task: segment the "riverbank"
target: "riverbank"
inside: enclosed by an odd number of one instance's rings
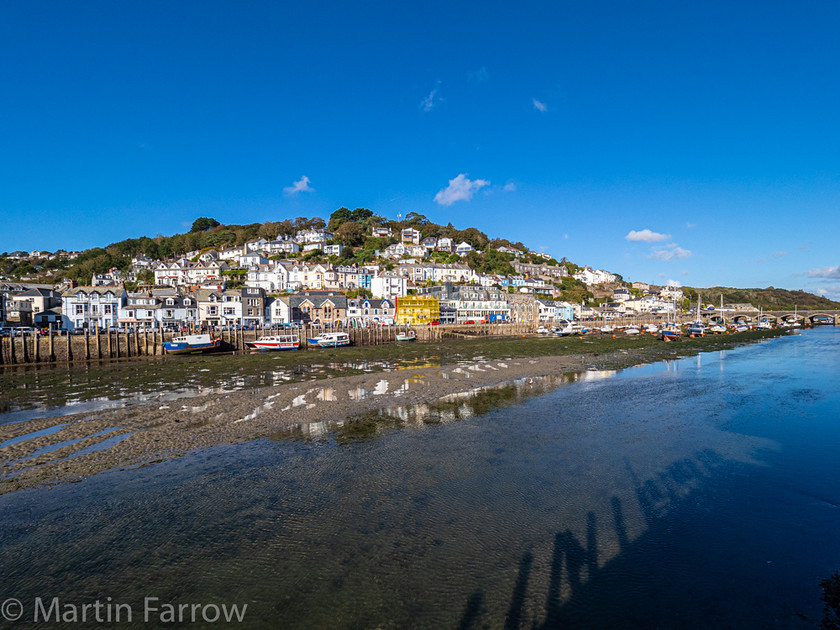
[[[106,370],[115,384],[122,378],[148,382],[144,398],[124,407],[45,417],[0,426],[1,493],[42,485],[72,481],[110,469],[148,465],[198,449],[239,443],[259,438],[286,439],[295,435],[313,437],[339,426],[339,435],[351,440],[402,422],[438,422],[451,416],[430,411],[491,389],[508,388],[514,398],[533,395],[590,374],[713,351],[782,335],[785,331],[771,330],[684,340],[668,344],[651,337],[629,338],[546,338],[475,340],[406,346],[382,346],[279,355],[263,355],[160,362],[154,378],[147,380],[139,366],[129,366],[124,374]],[[167,399],[167,386],[191,370],[200,373],[210,391],[175,400]],[[269,368],[298,374],[288,382],[270,383],[256,379],[257,386],[248,387],[249,379]],[[50,373],[24,375],[50,390]],[[491,396],[484,407],[500,403],[499,396]],[[105,371],[92,378],[105,379]],[[370,424],[373,416],[384,421]],[[233,374],[239,381],[229,384]]]

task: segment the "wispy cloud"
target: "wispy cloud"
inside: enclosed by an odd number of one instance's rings
[[[827,286],[815,289],[814,292],[819,295],[823,296],[836,301],[840,299],[840,284],[827,285]]]
[[[431,91],[420,103],[420,108],[425,112],[429,112],[442,102],[442,98],[438,94],[441,82],[439,79]]]
[[[692,255],[691,251],[680,247],[675,243],[671,243],[667,245],[655,248],[649,257],[653,259],[669,262],[670,261],[688,258]]]
[[[780,258],[784,257],[788,255],[788,252],[784,251],[777,251],[772,254],[773,258]]]
[[[540,101],[535,98],[532,99],[534,109],[540,112],[544,113],[548,111],[548,105],[545,103]]]
[[[513,182],[509,182],[504,185],[503,190],[507,192],[512,192],[516,191],[517,188],[515,183]]]
[[[449,180],[448,186],[437,193],[433,200],[440,205],[449,206],[458,201],[468,201],[473,197],[474,193],[483,187],[490,185],[489,181],[480,179],[474,180],[470,180],[466,174],[459,174],[456,178]]]
[[[301,179],[295,182],[290,186],[284,188],[284,192],[288,195],[293,195],[302,192],[314,192],[314,188],[310,187],[310,179],[304,175]]]
[[[687,222],[686,225],[686,227],[690,229],[691,228],[697,227],[698,224],[695,222]]]
[[[807,250],[809,247],[809,243],[805,242],[807,243],[804,243],[797,249],[802,250]]]
[[[828,266],[821,268],[812,268],[805,272],[805,276],[814,278],[831,279],[840,279],[840,265],[835,266]]]
[[[654,232],[649,229],[638,230],[631,230],[625,237],[626,240],[636,242],[658,242],[666,240],[671,237],[669,234],[665,234]]]
[[[482,66],[480,69],[475,72],[468,72],[468,81],[473,82],[479,84],[487,82],[490,78],[490,74],[486,67]]]

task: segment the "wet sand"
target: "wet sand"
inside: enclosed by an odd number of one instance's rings
[[[704,349],[702,345],[662,344],[598,354],[483,359],[451,365],[341,376],[314,381],[281,384],[220,394],[207,394],[171,402],[152,402],[131,407],[53,417],[0,426],[0,454],[4,460],[0,472],[0,494],[40,485],[71,482],[105,470],[148,465],[202,448],[234,444],[260,438],[290,436],[297,429],[344,424],[349,419],[397,405],[408,407],[523,379],[537,379],[592,370],[611,370],[692,354]],[[736,345],[740,342],[733,337],[726,345]]]

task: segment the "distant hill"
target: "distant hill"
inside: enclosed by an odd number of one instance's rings
[[[698,289],[689,287],[683,287],[684,294],[692,298],[699,292],[703,303],[718,305],[722,293],[724,303],[748,303],[766,310],[791,310],[795,307],[800,310],[840,309],[840,302],[833,301],[823,297],[799,290],[794,291],[770,287],[762,289],[758,288],[750,288],[742,289],[727,287],[715,287]]]

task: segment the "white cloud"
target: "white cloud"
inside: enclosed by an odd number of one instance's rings
[[[659,278],[665,278],[666,276],[666,274],[662,273],[658,273],[660,274],[657,274]]]
[[[829,266],[821,268],[817,268],[809,269],[805,274],[806,277],[829,279],[840,279],[840,265],[835,266]]]
[[[697,223],[695,222],[687,222],[686,225],[687,228],[692,228],[697,227]]]
[[[789,254],[785,251],[775,251],[772,256],[775,258],[779,258],[787,256]]]
[[[666,282],[666,286],[671,287],[678,287],[676,288],[682,287],[682,285],[679,281],[670,279]]]
[[[548,107],[546,103],[540,101],[535,98],[532,99],[532,100],[534,108],[538,111],[543,113],[548,111]]]
[[[438,91],[441,83],[439,79],[435,85],[435,86],[427,96],[420,102],[420,108],[425,112],[429,112],[440,103],[444,100],[438,96]]]
[[[625,236],[625,240],[637,242],[657,242],[667,240],[671,235],[654,232],[648,229],[644,229],[639,231],[632,230]]]
[[[439,191],[434,197],[434,201],[441,205],[449,206],[458,201],[468,201],[473,197],[474,193],[483,187],[487,186],[491,183],[485,179],[469,180],[466,174],[459,174],[456,178],[449,180],[449,184],[446,188]]]
[[[300,180],[294,182],[292,186],[286,187],[284,188],[284,192],[288,195],[292,195],[296,194],[300,192],[314,192],[314,188],[309,185],[310,181],[308,177],[304,175]]]
[[[569,237],[570,236],[566,233],[564,233],[562,238],[565,240],[567,240]]]
[[[665,261],[670,261],[688,258],[692,255],[692,251],[681,248],[675,242],[667,245],[655,248],[649,257],[653,259]]]
[[[507,192],[511,192],[516,191],[517,188],[515,183],[511,182],[509,182],[504,185],[503,190]]]
[[[840,284],[832,284],[824,287],[815,289],[814,292],[819,295],[823,296],[836,301],[840,300]]]

